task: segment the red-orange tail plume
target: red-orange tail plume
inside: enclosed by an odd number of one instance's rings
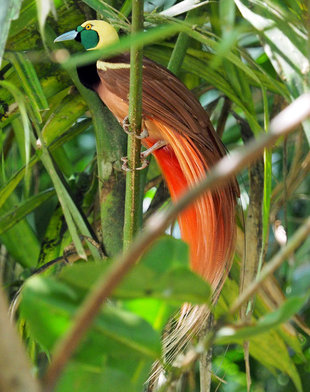
[[[190,245],[190,260],[192,269],[206,279],[211,285],[214,291],[213,300],[216,300],[230,267],[236,237],[235,216],[236,197],[239,191],[236,183],[233,182],[227,185],[206,193],[183,212],[178,218],[182,239]],[[180,196],[204,176],[207,171],[220,159],[224,152],[214,146],[214,150],[206,149],[200,152],[190,139],[154,119],[152,121],[164,140],[168,142],[167,146],[159,149],[153,153],[163,173],[173,200],[177,200]],[[209,312],[205,306],[192,306],[188,304],[183,304],[178,320],[170,330],[163,342],[165,355],[167,362],[173,361],[177,353],[185,346],[192,336],[196,335],[205,325]],[[152,379],[155,379],[161,368],[155,365],[153,370]],[[142,142],[149,148],[157,141],[149,139]]]
[[[234,188],[231,184],[205,194],[178,217],[182,238],[190,247],[191,268],[206,279],[215,291],[221,286],[221,280],[225,277],[230,265],[236,236],[235,221],[235,215],[236,193]],[[183,136],[157,121],[153,120],[168,145],[154,152],[155,156],[164,176],[173,200],[177,200],[181,195],[203,177],[210,168],[220,157],[217,151],[206,150],[205,156],[194,146],[190,139]],[[149,147],[155,142],[147,138],[146,143]]]

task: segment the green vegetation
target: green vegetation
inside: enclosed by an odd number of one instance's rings
[[[217,0],[206,3],[196,10],[181,3],[173,14],[175,0],[144,1],[144,30],[130,36],[131,0],[111,0],[12,0],[0,2],[0,261],[3,292],[12,303],[19,335],[23,341],[35,378],[31,380],[29,368],[18,367],[14,360],[14,335],[11,344],[13,361],[0,341],[0,358],[7,358],[5,374],[13,374],[25,388],[6,387],[6,391],[36,391],[40,388],[35,380],[44,378],[42,391],[47,391],[56,371],[43,378],[50,363],[56,368],[59,364],[64,336],[77,322],[99,286],[112,280],[110,266],[119,264],[123,241],[125,206],[126,174],[122,171],[120,158],[126,155],[127,138],[120,126],[97,96],[79,83],[75,67],[101,57],[143,47],[143,54],[171,69],[195,94],[209,113],[215,128],[230,151],[270,131],[272,119],[294,100],[308,92],[310,87],[309,2],[304,0]],[[238,237],[233,266],[214,311],[215,327],[204,341],[204,347],[195,340],[191,349],[196,360],[167,369],[168,378],[161,391],[200,392],[197,362],[200,353],[213,344],[212,391],[243,392],[251,379],[251,391],[285,392],[307,390],[309,384],[310,350],[309,330],[310,250],[309,230],[310,192],[310,119],[301,121],[298,109],[289,119],[299,124],[292,133],[278,140],[272,149],[266,149],[263,156],[238,174],[241,196],[237,213]],[[71,357],[65,362],[54,391],[142,392],[149,375],[152,363],[160,358],[162,330],[183,303],[204,304],[210,301],[210,286],[188,268],[188,247],[180,240],[167,235],[159,237],[136,265],[116,286]],[[56,36],[73,29],[87,19],[110,20],[123,34],[119,43],[98,52],[82,53],[79,42],[53,43]],[[151,213],[166,208],[169,198],[155,160],[151,159],[149,168],[137,173],[139,186],[133,190],[138,206],[134,225],[142,226]],[[284,257],[275,273],[268,277],[241,308],[232,313],[232,307],[239,295],[258,276],[269,261],[281,256],[280,252],[285,250],[286,239],[292,239],[290,256]],[[0,330],[9,318],[0,302]],[[171,225],[171,230],[178,237],[177,226]],[[133,232],[125,234],[128,243],[133,236]],[[144,218],[139,213],[143,202]],[[2,333],[0,340],[10,339]],[[126,242],[126,253],[132,249]]]

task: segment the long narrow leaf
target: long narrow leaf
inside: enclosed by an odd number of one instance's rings
[[[21,81],[26,94],[30,102],[31,108],[33,111],[37,120],[40,124],[42,122],[42,118],[40,112],[41,110],[45,110],[48,108],[48,104],[37,75],[35,70],[32,64],[27,57],[27,56],[21,53],[13,52],[8,52],[6,56],[14,67]]]
[[[49,189],[38,194],[28,199],[20,204],[17,208],[15,207],[4,215],[0,216],[0,234],[1,234],[8,230],[39,206],[56,193],[53,189]]]
[[[28,165],[30,156],[30,124],[27,112],[23,95],[19,89],[11,83],[6,81],[1,81],[0,79],[0,86],[2,86],[8,90],[14,97],[19,107],[20,112],[22,121],[23,122],[25,138],[25,151],[26,165]]]

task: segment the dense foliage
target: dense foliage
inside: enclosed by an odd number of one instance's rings
[[[173,50],[179,64],[174,70],[199,99],[210,115],[215,128],[229,151],[269,130],[271,119],[292,101],[309,90],[309,17],[308,2],[301,0],[220,0],[209,2],[196,9],[181,2],[176,11],[173,0],[145,1],[145,31],[130,41],[126,37],[130,29],[131,1],[111,0],[11,0],[0,3],[0,153],[1,159],[0,188],[0,262],[3,287],[13,305],[19,332],[37,375],[41,376],[47,367],[56,343],[73,324],[74,316],[95,285],[97,278],[105,274],[113,259],[122,249],[125,179],[120,160],[126,153],[126,135],[95,94],[80,85],[75,68],[77,63],[87,60],[79,43],[53,44],[56,36],[74,28],[87,19],[105,18],[119,28],[123,36],[113,51],[129,50],[131,44],[144,44],[144,54],[173,70],[170,60]],[[184,301],[200,304],[210,301],[209,285],[189,270],[187,246],[178,237],[178,228],[175,224],[149,251],[120,284],[98,315],[93,325],[66,366],[55,391],[142,391],[153,362],[161,356],[161,331]],[[253,391],[305,391],[309,383],[310,349],[307,324],[310,318],[308,306],[310,238],[294,244],[294,252],[271,277],[266,280],[248,307],[230,317],[213,339],[212,390],[231,392],[247,390],[244,348],[249,343],[251,387]],[[266,150],[263,157],[238,176],[241,194],[237,215],[238,237],[234,263],[214,312],[215,320],[228,312],[243,287],[249,285],[264,264],[280,251],[304,223],[309,213],[310,122],[306,120],[285,139],[280,139],[272,150]],[[141,173],[142,223],[154,212],[166,206],[169,196],[155,162],[151,160],[150,166]],[[200,391],[197,367],[194,363],[186,369],[172,370],[164,391]],[[199,349],[194,341],[192,350]]]

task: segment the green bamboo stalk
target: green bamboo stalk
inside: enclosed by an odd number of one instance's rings
[[[136,170],[141,164],[140,154],[141,146],[141,140],[134,136],[141,133],[142,113],[142,63],[143,53],[142,49],[138,49],[136,45],[132,45],[130,52],[130,80],[129,103],[129,117],[130,127],[132,134],[128,139],[128,146],[127,150],[129,171],[127,172],[126,181],[125,209],[124,232],[124,249],[127,249],[138,230],[141,224],[142,208],[140,193],[140,173]],[[143,1],[139,0],[132,0],[132,35],[143,29]]]

